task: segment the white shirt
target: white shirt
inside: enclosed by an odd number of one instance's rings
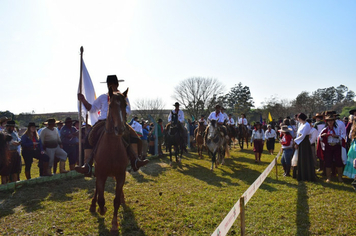
[[[216,114],[215,110],[214,112],[213,112],[209,115],[208,120],[217,120],[218,123],[223,123],[225,118],[224,117],[224,116],[220,111],[219,114]]]
[[[109,106],[109,98],[108,94],[102,94],[94,101],[90,110],[91,113],[100,112],[98,119],[99,120],[104,120],[107,118],[107,114]],[[131,110],[129,100],[130,99],[126,98],[127,105],[126,110],[127,115],[129,115],[131,114]]]
[[[234,125],[235,123],[234,119],[232,117],[227,119],[227,124],[230,125]]]
[[[199,124],[200,122],[204,122],[204,125],[207,126],[207,121],[203,118],[202,118],[198,120]]]
[[[276,139],[276,134],[275,130],[271,129],[269,132],[268,128],[265,132],[265,139],[273,138]]]
[[[311,128],[308,122],[304,123],[306,124],[300,123],[299,122],[296,138],[294,140],[297,145],[299,145],[304,139],[307,135],[309,135]]]
[[[242,124],[247,125],[247,123],[248,123],[246,118],[239,118],[238,123],[238,124]]]
[[[184,112],[181,110],[179,110],[178,113],[178,120],[180,123],[184,123]],[[175,114],[176,114],[175,108],[169,115],[168,118],[168,122],[171,122],[172,117],[172,113]]]
[[[251,143],[256,139],[260,139],[265,140],[265,133],[264,135],[263,130],[259,131],[260,130],[256,130],[254,129],[252,133],[251,139]]]
[[[309,138],[310,144],[312,144],[316,143],[317,137],[318,139],[319,134],[318,130],[313,127],[311,127],[309,134]]]
[[[224,117],[224,121],[227,120],[228,120],[228,115],[226,113],[222,113]]]
[[[346,128],[344,122],[340,120],[335,120],[336,124],[337,122],[337,127],[340,135],[341,137],[342,138],[346,140]]]
[[[142,127],[142,126],[139,122],[135,121],[134,120],[131,126],[135,131],[136,132],[142,134],[143,134]]]

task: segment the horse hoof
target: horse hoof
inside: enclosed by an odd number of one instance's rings
[[[91,206],[89,209],[90,212],[95,213],[96,206],[95,208],[95,206]]]
[[[105,214],[107,210],[107,209],[105,206],[102,211],[99,206],[98,211],[100,215],[105,215]]]
[[[110,234],[110,235],[115,236],[113,235],[118,235],[119,233],[118,229],[111,229]]]

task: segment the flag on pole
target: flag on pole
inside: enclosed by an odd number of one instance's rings
[[[270,123],[271,121],[272,123],[272,119],[273,120],[271,115],[269,111],[268,117]]]
[[[96,96],[92,81],[85,65],[84,60],[82,60],[82,93],[90,104],[92,104],[96,98]],[[88,113],[88,124],[93,125],[98,121],[98,113],[94,112],[96,113],[88,112],[85,107],[86,106],[82,106],[81,116],[85,118],[87,113]],[[80,83],[78,86],[78,94],[80,91]],[[80,102],[78,100],[78,110],[80,113],[79,104]]]
[[[263,122],[262,118],[262,114],[260,114],[260,121],[261,125]]]

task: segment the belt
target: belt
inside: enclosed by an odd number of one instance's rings
[[[38,148],[36,147],[37,148],[30,147],[23,147],[22,150],[36,150]]]
[[[285,148],[282,150],[287,150],[292,149],[294,148]]]
[[[341,145],[339,143],[327,143],[331,146]]]
[[[65,146],[78,146],[78,144],[62,144]]]
[[[11,153],[17,152],[17,150],[9,150],[10,154]]]

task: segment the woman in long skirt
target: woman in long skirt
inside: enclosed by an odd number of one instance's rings
[[[353,123],[350,133],[349,138],[350,136],[351,144],[348,153],[348,157],[347,161],[343,174],[344,175],[348,177],[356,180],[356,169],[354,168],[354,164],[356,157],[356,120],[354,120]]]
[[[260,122],[256,122],[255,124],[255,128],[253,131],[251,138],[251,146],[253,142],[253,150],[255,154],[255,163],[257,163],[261,161],[261,155],[263,151],[263,149],[265,137],[263,130],[262,130]]]
[[[275,130],[274,131],[269,123],[267,126],[267,129],[265,133],[265,137],[267,149],[272,156],[275,148],[276,133]]]
[[[295,149],[298,149],[298,153],[297,176],[297,181],[314,181],[316,180],[314,163],[311,146],[309,139],[309,135],[311,127],[308,122],[306,122],[307,117],[304,113],[300,113],[298,116],[299,125],[296,136],[295,140]]]

